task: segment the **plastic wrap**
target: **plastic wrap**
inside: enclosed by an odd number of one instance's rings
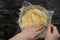
[[[21,29],[22,30],[32,25],[41,23],[42,25],[42,22],[45,26],[46,28],[50,23],[51,25],[51,20],[53,13],[53,11],[49,11],[47,10],[43,7],[39,5],[33,5],[30,3],[26,1],[24,1],[21,9],[19,10],[21,11],[19,15],[19,21],[18,19],[19,25]],[[40,37],[42,37],[43,38],[45,34],[43,33],[45,32],[41,33]],[[29,19],[30,19],[30,20],[29,21]]]

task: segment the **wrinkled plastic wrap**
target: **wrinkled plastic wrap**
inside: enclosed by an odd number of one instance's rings
[[[47,10],[43,7],[39,5],[33,5],[30,3],[26,1],[24,1],[21,9],[19,10],[21,11],[19,15],[19,21],[18,19],[19,25],[21,29],[22,30],[26,28],[35,24],[44,24],[46,28],[50,23],[51,25],[51,20],[53,13],[53,11],[49,11]],[[42,37],[43,38],[45,34],[43,33],[45,32],[41,33],[40,37]]]

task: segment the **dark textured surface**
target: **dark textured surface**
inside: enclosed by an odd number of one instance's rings
[[[18,19],[19,15],[18,17],[19,11],[17,8],[11,8],[7,7],[11,5],[7,5],[9,4],[8,1],[9,0],[5,1],[7,0],[0,0],[0,40],[6,39],[4,40],[6,40],[13,36],[19,31],[19,27],[17,23],[16,23]]]
[[[18,30],[18,33],[20,31],[19,28],[18,24],[15,22],[18,20],[19,14],[19,9],[17,8],[21,8],[22,4],[22,2],[25,0],[0,0],[0,40],[4,40],[5,39],[6,40],[10,38],[16,34]],[[49,10],[54,10],[54,14],[52,19],[52,23],[57,26],[58,30],[60,30],[60,0],[26,0],[30,2],[31,2],[31,3],[36,5],[37,4],[42,6]]]

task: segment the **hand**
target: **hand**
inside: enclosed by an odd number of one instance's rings
[[[53,25],[49,25],[48,29],[46,33],[45,40],[58,40],[59,38],[59,34],[57,28]]]
[[[44,25],[39,25],[41,24],[37,25],[34,25],[23,30],[23,31],[12,38],[9,40],[33,40],[37,39],[38,35],[40,35],[44,30],[45,29]]]

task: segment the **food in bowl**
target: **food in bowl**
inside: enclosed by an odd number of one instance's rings
[[[37,24],[46,24],[47,20],[47,16],[45,12],[35,8],[36,9],[31,9],[25,12],[26,13],[22,16],[21,20],[22,19],[21,27],[22,26],[24,28],[26,28],[32,25]]]

